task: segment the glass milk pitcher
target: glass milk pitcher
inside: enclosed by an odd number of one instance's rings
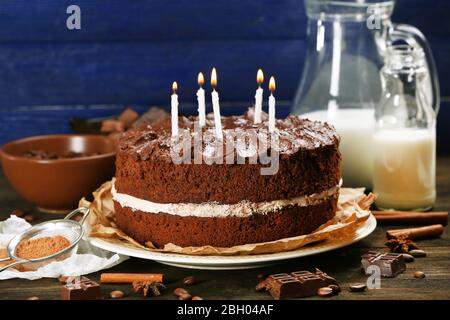
[[[423,48],[431,75],[428,79],[436,82],[434,63],[429,47],[423,35],[412,26],[393,24],[390,19],[396,1],[390,0],[342,0],[338,1],[320,0],[305,0],[306,11],[308,19],[308,35],[307,54],[302,77],[291,112],[315,120],[327,121],[335,126],[341,137],[340,149],[343,155],[342,168],[344,186],[372,188],[373,156],[374,110],[380,101],[381,87],[379,73],[384,64],[387,46],[391,43],[401,41],[417,47]]]
[[[435,202],[436,194],[435,182],[436,138],[436,112],[433,108],[429,93],[426,65],[423,50],[406,45],[395,45],[389,47],[385,65],[381,71],[382,96],[379,104],[375,112],[375,123],[374,146],[376,151],[373,164],[374,172],[373,180],[374,184],[374,191],[378,196],[376,203],[380,209],[415,210],[419,211],[431,208]]]

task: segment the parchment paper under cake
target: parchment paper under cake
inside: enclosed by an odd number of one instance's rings
[[[300,249],[307,245],[313,245],[325,241],[335,243],[343,242],[353,237],[358,227],[368,219],[371,213],[369,209],[375,198],[374,194],[364,195],[364,188],[341,188],[338,201],[338,210],[333,218],[309,234],[269,242],[245,244],[226,248],[209,246],[193,247],[181,247],[170,243],[161,248],[156,248],[152,243],[148,242],[143,245],[139,243],[119,229],[115,221],[114,207],[111,192],[113,181],[108,181],[93,193],[95,199],[91,202],[81,198],[79,205],[89,207],[91,211],[89,222],[89,236],[103,239],[109,242],[131,247],[144,249],[152,251],[196,255],[243,255],[275,253]]]

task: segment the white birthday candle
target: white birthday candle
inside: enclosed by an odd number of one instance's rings
[[[202,87],[204,83],[204,77],[202,72],[201,71],[198,75],[198,84],[200,88],[198,89],[197,94],[198,105],[199,123],[200,127],[206,126],[205,125],[206,121],[205,110],[205,92],[203,88]]]
[[[264,76],[263,72],[260,68],[257,73],[257,81],[258,87],[256,91],[255,98],[255,107],[254,120],[254,124],[258,124],[261,123],[262,104],[263,102],[263,89],[261,88],[261,84],[262,84],[264,80]]]
[[[216,135],[219,140],[222,140],[223,137],[220,112],[219,97],[218,93],[215,88],[216,88],[217,84],[217,73],[215,68],[213,68],[211,75],[211,85],[213,88],[213,90],[211,94],[212,98],[213,109],[215,125]]]
[[[269,89],[271,93],[269,97],[269,132],[271,132],[272,133],[275,129],[275,109],[276,101],[274,96],[273,95],[274,90],[275,92],[276,87],[275,80],[273,76],[270,78],[269,85]]]
[[[173,137],[178,136],[178,106],[179,104],[178,99],[178,95],[176,94],[177,88],[177,82],[173,82],[172,87],[173,93],[171,97],[171,117],[172,135]]]

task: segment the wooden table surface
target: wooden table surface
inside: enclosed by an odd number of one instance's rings
[[[191,275],[196,277],[197,283],[189,288],[190,293],[209,299],[271,299],[270,294],[254,292],[258,273],[272,273],[319,268],[337,279],[343,289],[339,295],[326,299],[450,299],[450,229],[447,225],[444,233],[440,238],[417,241],[418,245],[427,252],[428,256],[407,264],[407,271],[392,279],[381,279],[381,289],[367,290],[362,293],[350,293],[347,285],[357,282],[365,282],[366,278],[360,271],[360,256],[368,250],[385,250],[384,243],[386,229],[393,226],[379,226],[369,237],[358,243],[342,249],[314,256],[290,260],[282,263],[259,269],[227,271],[194,270],[172,267],[146,260],[132,258],[107,271],[110,272],[145,273],[163,273],[167,275],[167,292],[160,297],[147,299],[173,299],[172,290],[181,286],[183,277]],[[60,299],[60,283],[55,279],[25,280],[13,279],[0,281],[0,299],[24,299],[36,295],[42,299]],[[38,212],[20,198],[12,189],[4,176],[0,173],[0,220],[6,219],[11,211],[16,208],[30,212],[35,216],[35,224],[57,216]],[[438,196],[435,210],[449,211],[450,205],[450,158],[437,158],[437,186]],[[103,285],[102,290],[106,297],[113,290],[122,290],[128,299],[143,299],[141,295],[133,293],[130,285]],[[427,276],[423,279],[417,279],[412,276],[415,271],[423,271]],[[87,276],[94,280],[99,280],[100,272]],[[308,299],[325,299],[313,297]]]

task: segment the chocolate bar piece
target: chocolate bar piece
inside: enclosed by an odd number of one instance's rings
[[[274,299],[293,298],[302,298],[316,295],[319,288],[331,285],[338,285],[336,280],[318,269],[314,273],[307,271],[298,271],[290,273],[283,273],[271,275],[261,282],[257,287],[257,289],[263,289],[270,292]]]
[[[279,299],[289,297],[298,297],[301,292],[302,286],[298,279],[286,273],[281,273],[279,274],[275,274],[270,276],[265,280],[266,282],[265,290],[270,292],[274,299]]]
[[[362,268],[367,275],[372,273],[368,269],[369,266],[377,266],[380,268],[381,276],[386,277],[394,277],[398,274],[404,272],[406,269],[406,265],[402,254],[392,253],[381,253],[373,251],[369,251],[368,253],[363,255],[361,261]]]
[[[67,284],[62,287],[61,292],[61,300],[94,300],[102,298],[101,292],[99,284],[85,277],[79,278],[75,277],[66,283]]]

